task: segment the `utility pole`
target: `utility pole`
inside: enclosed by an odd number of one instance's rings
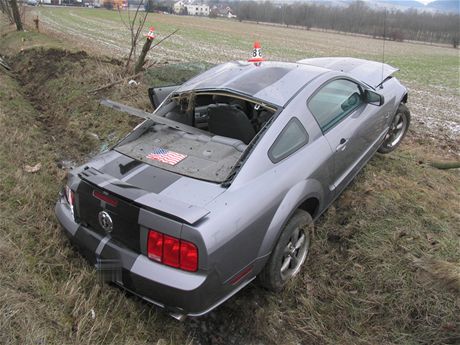
[[[10,0],[10,5],[12,10],[13,16],[17,29],[17,31],[23,31],[23,26],[21,20],[19,11],[17,3],[17,0]]]

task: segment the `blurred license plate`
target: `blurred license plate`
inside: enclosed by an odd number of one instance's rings
[[[97,271],[98,279],[104,282],[121,282],[122,280],[121,269],[121,265],[119,260],[115,259],[109,259],[97,258],[95,266]]]

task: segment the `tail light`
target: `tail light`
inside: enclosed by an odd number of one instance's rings
[[[198,257],[198,251],[195,245],[192,243],[185,241],[181,241],[180,252],[180,268],[187,271],[196,271],[197,269]]]
[[[65,197],[70,209],[72,216],[74,216],[74,202],[75,200],[74,193],[67,184],[65,187]]]
[[[161,262],[162,257],[163,241],[163,236],[162,234],[155,231],[149,231],[148,240],[148,257],[153,260]]]
[[[147,252],[149,258],[169,266],[179,268],[186,271],[197,271],[198,267],[198,250],[196,245],[190,242],[166,235],[156,231],[150,230],[148,235]]]
[[[67,184],[65,187],[65,197],[69,205],[73,206],[74,202],[74,193]]]
[[[170,236],[164,235],[163,249],[163,253],[162,262],[167,265],[170,266],[175,267],[179,267],[180,265],[180,242],[181,241],[176,238]]]

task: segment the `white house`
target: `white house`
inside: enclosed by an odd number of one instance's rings
[[[231,8],[231,7],[220,4],[219,5],[215,5],[212,7],[212,11],[219,17],[226,17],[230,19],[238,17],[232,13],[233,11]]]
[[[179,14],[181,14],[183,9],[185,9],[186,4],[182,1],[177,1],[179,2],[174,3],[173,7],[174,13]]]
[[[179,14],[184,14],[185,8],[187,11],[187,15],[192,15],[209,16],[210,10],[209,6],[205,4],[195,4],[185,1],[180,1],[176,2],[173,6],[174,13]]]
[[[189,4],[191,5],[186,5],[188,15],[192,15],[209,16],[210,10],[209,6],[205,4]]]

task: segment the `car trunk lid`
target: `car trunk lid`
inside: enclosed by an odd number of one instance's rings
[[[108,235],[117,240],[136,252],[140,252],[140,247],[139,234],[140,226],[138,222],[139,214],[139,207],[136,205],[127,201],[122,198],[94,185],[84,180],[79,185],[77,191],[76,200],[77,204],[76,213],[79,222],[94,231],[103,236]],[[105,212],[110,216],[112,224],[112,229],[103,228],[100,218],[101,212]],[[97,198],[96,193],[103,195],[112,202],[101,202],[101,199]]]
[[[144,207],[171,218],[177,219],[188,224],[194,224],[210,212],[204,208],[182,201],[178,198],[174,198],[159,193],[149,192],[146,183],[141,180],[135,181],[136,185],[112,176],[94,168],[89,168],[80,172],[79,177],[84,181],[83,185],[90,186],[77,189],[77,196],[80,204],[84,203],[93,204],[95,198],[99,204],[101,200],[94,196],[94,191],[98,191],[111,198],[124,207],[124,209],[120,209],[116,212],[123,213],[129,211],[131,207],[135,208]],[[108,206],[115,207],[104,201],[103,206]],[[160,170],[154,167],[147,166],[151,169]],[[152,177],[152,185],[155,178]],[[142,169],[145,171],[149,169]]]
[[[174,179],[169,175],[165,177],[161,169],[144,164],[134,164],[132,159],[118,154],[113,161],[101,165],[96,162],[80,171],[78,175],[81,180],[75,192],[75,216],[77,222],[103,236],[108,236],[138,253],[146,254],[147,232],[151,229],[181,239],[183,224],[195,224],[207,216],[210,212],[203,206],[225,190],[214,184],[181,177]],[[115,162],[119,167],[131,163],[131,171],[122,170],[123,176],[119,175],[120,170],[114,167]],[[110,219],[111,229],[107,229],[101,218],[108,215]],[[199,189],[204,184],[212,188],[203,188],[204,193],[199,193]]]

